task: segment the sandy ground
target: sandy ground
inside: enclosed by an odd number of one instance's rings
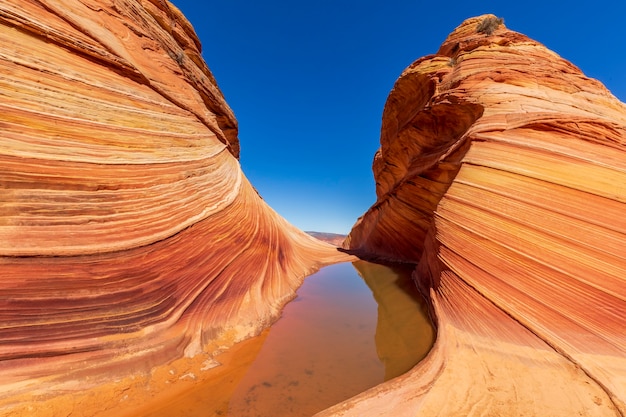
[[[17,399],[17,403],[3,406],[0,410],[0,416],[23,417],[107,417],[161,416],[165,417],[186,416],[190,417],[199,416],[207,417],[225,415],[224,411],[231,393],[262,346],[269,329],[267,329],[258,336],[237,344],[214,358],[204,353],[193,358],[183,358],[155,368],[150,376],[131,376],[115,382],[101,385],[86,392],[75,391],[48,399],[35,398],[25,395]],[[207,407],[193,411],[184,405],[191,403],[186,392],[195,391],[199,383],[218,387],[205,394]]]

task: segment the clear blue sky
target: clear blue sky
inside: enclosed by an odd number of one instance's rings
[[[417,1],[323,0],[315,1],[173,0],[192,23],[203,45],[203,55],[238,120],[242,167],[247,177],[271,206],[295,225],[304,230],[347,233],[357,218],[375,201],[374,181],[371,170],[372,159],[378,146],[382,110],[389,91],[402,70],[417,58],[435,52],[448,34],[466,18],[488,13],[503,17],[508,28],[525,34],[542,43],[579,67],[589,76],[601,80],[621,101],[626,101],[626,2],[622,0],[585,2],[549,0],[499,1]]]

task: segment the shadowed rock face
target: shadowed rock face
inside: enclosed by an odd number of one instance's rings
[[[381,145],[373,164],[378,202],[357,221],[344,246],[364,256],[415,263],[414,279],[429,298],[439,333],[430,356],[408,373],[320,414],[326,416],[603,415],[626,415],[626,216],[626,107],[595,80],[585,77],[578,69],[538,43],[495,22],[494,31],[477,30],[490,15],[467,20],[449,36],[436,54],[419,59],[403,72],[389,96],[383,115]]]
[[[305,276],[323,265],[347,258],[332,246],[312,238],[288,224],[263,202],[243,175],[238,162],[237,122],[200,55],[200,44],[188,21],[167,1],[8,0],[0,4],[0,126],[2,133],[0,168],[0,406],[8,406],[22,394],[37,396],[80,390],[129,375],[149,372],[155,365],[229,345],[268,326]]]

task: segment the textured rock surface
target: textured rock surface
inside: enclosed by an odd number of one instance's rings
[[[346,258],[336,248],[306,235],[288,224],[263,202],[241,172],[238,160],[237,122],[200,55],[200,44],[188,21],[167,1],[11,0],[0,3],[0,127],[3,133],[0,157],[0,410],[6,410],[20,400],[78,391],[130,375],[148,373],[157,365],[231,343],[267,327],[306,275],[323,265]],[[105,408],[103,396],[95,406]]]
[[[410,372],[319,415],[348,416],[590,415],[626,415],[626,107],[598,82],[584,76],[577,68],[533,40],[500,26],[491,15],[467,20],[448,37],[436,55],[421,58],[404,71],[391,92],[384,111],[380,149],[374,161],[378,201],[357,223],[344,244],[356,253],[417,264],[414,276],[423,292],[429,296],[438,330],[437,342],[428,357]],[[494,31],[477,31],[485,19],[494,19]]]

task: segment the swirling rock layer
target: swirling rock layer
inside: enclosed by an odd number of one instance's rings
[[[0,126],[3,134],[0,155],[0,406],[6,411],[20,395],[32,399],[77,391],[137,373],[148,374],[156,366],[184,356],[193,357],[208,346],[221,347],[259,331],[271,322],[305,276],[322,265],[344,258],[333,246],[321,242],[292,227],[265,204],[242,174],[237,158],[239,150],[236,121],[200,55],[200,44],[188,21],[166,1],[12,0],[0,3]]]
[[[360,255],[417,264],[414,276],[424,294],[428,294],[439,333],[434,348],[424,362],[405,375],[319,415],[469,416],[474,415],[626,415],[626,179],[626,107],[598,82],[584,76],[577,68],[533,40],[505,28],[493,15],[467,20],[448,37],[436,55],[421,58],[404,71],[391,93],[384,110],[380,149],[374,161],[378,201],[356,224],[344,245]]]

